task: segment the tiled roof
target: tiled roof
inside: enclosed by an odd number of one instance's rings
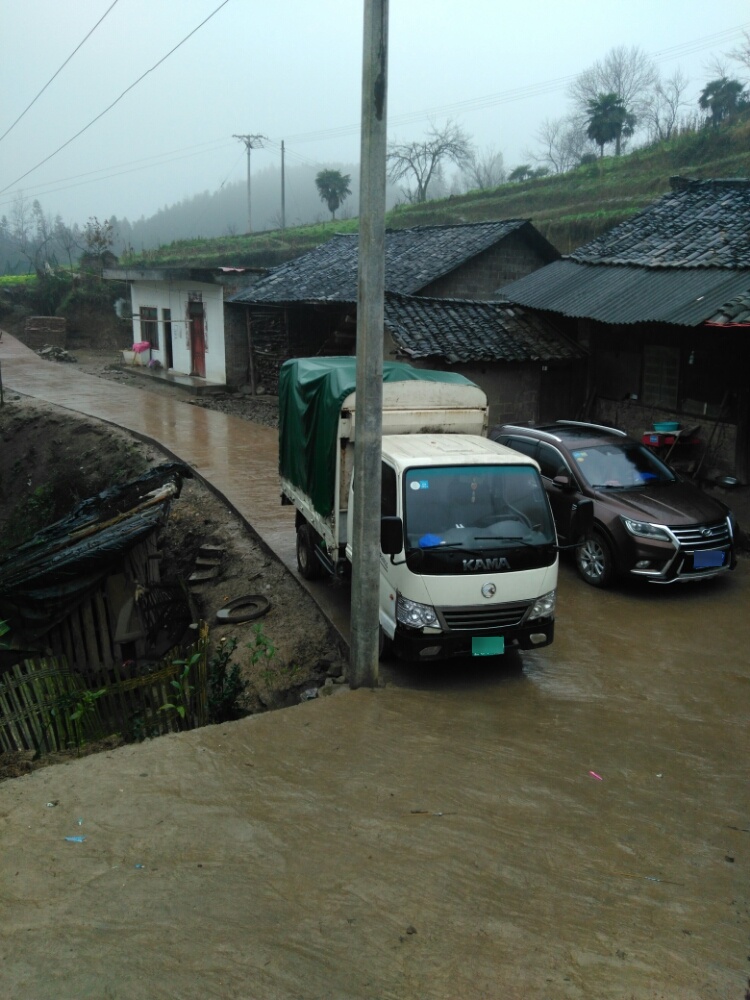
[[[653,268],[750,268],[750,180],[740,179],[688,180],[681,178],[672,178],[673,190],[634,217],[581,247],[568,258],[579,263],[616,265],[625,264]]]
[[[405,294],[414,294],[511,234],[527,226],[537,240],[543,241],[527,220],[516,219],[460,225],[423,227],[385,231],[385,284],[387,290]],[[236,303],[278,303],[335,301],[355,302],[357,298],[358,234],[338,236],[296,259],[272,270],[268,276],[229,300]],[[549,246],[550,260],[555,251]]]
[[[698,326],[710,319],[727,303],[750,289],[750,270],[736,270],[716,268],[692,269],[621,266],[602,267],[578,264],[569,259],[550,264],[502,288],[501,293],[511,301],[528,308],[554,312],[577,318],[587,318],[606,323],[627,324],[642,322],[659,322],[687,326]]]
[[[586,353],[547,321],[507,302],[428,298],[387,294],[385,301],[385,323],[397,345],[411,358],[441,357],[450,362],[498,361],[515,362],[579,358]]]
[[[706,322],[710,325],[725,326],[750,326],[750,277],[747,290],[729,301],[724,303],[718,311]]]

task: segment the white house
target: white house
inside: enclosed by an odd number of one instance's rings
[[[261,268],[111,268],[104,272],[105,278],[129,282],[130,288],[134,345],[143,346],[137,357],[142,363],[155,362],[167,373],[194,376],[215,384],[240,384],[246,380],[246,362],[235,356],[236,351],[226,334],[224,301],[251,284],[266,272]]]

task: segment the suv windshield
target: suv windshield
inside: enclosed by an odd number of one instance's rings
[[[405,531],[407,548],[434,549],[441,548],[480,549],[552,544],[555,538],[549,506],[537,470],[529,466],[504,466],[470,466],[409,469],[405,475]]]
[[[592,447],[571,449],[571,455],[576,464],[578,471],[592,488],[629,489],[675,482],[675,475],[653,453],[641,445],[634,443],[609,443]]]

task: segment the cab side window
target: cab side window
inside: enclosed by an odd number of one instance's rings
[[[539,442],[539,448],[537,456],[536,456],[540,466],[542,475],[546,478],[553,479],[560,474],[571,475],[570,470],[562,454],[554,447],[544,442]]]
[[[532,458],[537,459],[538,442],[532,439],[517,437],[509,437],[502,442],[508,447]]]
[[[385,463],[382,463],[381,498],[381,517],[388,516],[396,516],[397,510],[396,473],[394,469]]]

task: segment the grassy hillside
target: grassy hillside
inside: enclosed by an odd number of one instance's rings
[[[419,205],[400,205],[387,215],[387,226],[394,228],[529,217],[545,237],[565,254],[636,213],[670,189],[669,178],[676,174],[698,178],[721,177],[750,177],[750,118],[720,129],[704,129],[652,147],[640,149],[620,158],[610,157],[569,172],[434,201]],[[178,242],[122,260],[131,264],[213,266],[224,265],[273,266],[292,258],[331,238],[335,233],[357,231],[357,219],[233,237]]]

